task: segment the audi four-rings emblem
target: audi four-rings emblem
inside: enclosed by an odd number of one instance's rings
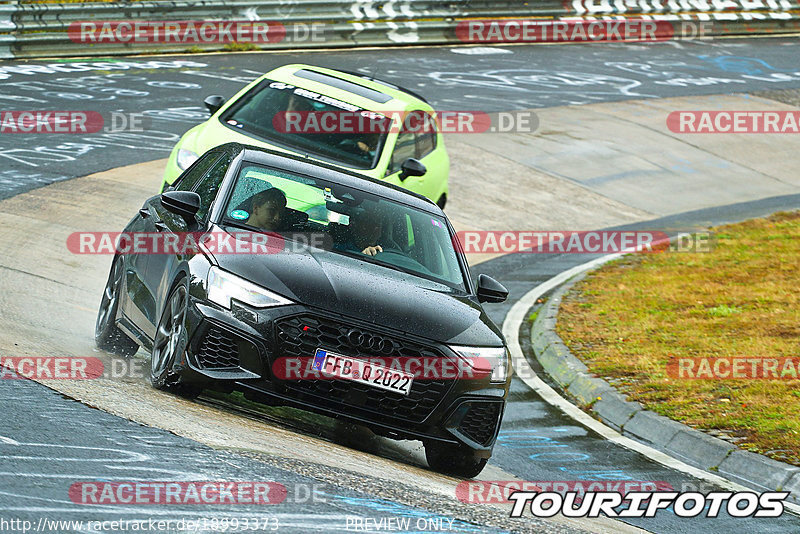
[[[388,354],[394,350],[394,343],[390,340],[377,335],[370,334],[356,329],[350,329],[346,335],[348,342],[352,347],[362,349],[376,351]]]

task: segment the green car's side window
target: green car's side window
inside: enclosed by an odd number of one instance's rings
[[[416,158],[421,159],[432,152],[436,146],[436,131],[430,131],[416,134]]]
[[[431,153],[436,148],[436,138],[435,123],[427,122],[433,127],[423,128],[416,132],[402,131],[398,136],[387,170],[386,176],[400,171],[402,163],[409,158],[421,159]]]
[[[402,164],[406,159],[416,157],[415,138],[414,134],[412,133],[401,132],[398,136],[387,172],[387,175],[392,174],[400,170]]]

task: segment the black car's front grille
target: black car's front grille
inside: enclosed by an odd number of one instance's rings
[[[470,402],[467,412],[461,421],[458,428],[461,433],[478,443],[485,446],[491,442],[495,435],[503,405],[501,402]]]
[[[235,340],[225,332],[219,328],[211,326],[205,334],[196,355],[199,366],[203,369],[227,369],[239,367],[239,351],[238,346]]]
[[[313,357],[318,348],[353,357],[400,357],[447,358],[436,349],[408,341],[407,339],[362,328],[318,316],[303,315],[287,318],[276,323],[276,337],[278,344],[278,356],[304,359]],[[435,380],[416,378],[408,395],[383,390],[349,380],[321,379],[285,380],[285,386],[292,390],[312,395],[321,407],[339,409],[348,407],[383,418],[388,417],[415,423],[421,422],[429,416],[452,386],[453,380]]]

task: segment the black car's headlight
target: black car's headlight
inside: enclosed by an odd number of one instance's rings
[[[468,364],[475,369],[479,369],[483,367],[480,363],[487,362],[491,365],[491,383],[504,383],[507,379],[509,367],[509,356],[506,347],[474,347],[453,346],[449,347],[454,350]]]
[[[227,309],[231,309],[231,301],[235,300],[255,308],[261,308],[294,304],[291,300],[285,298],[235,275],[213,266],[209,271],[207,279],[207,293],[209,300]]]

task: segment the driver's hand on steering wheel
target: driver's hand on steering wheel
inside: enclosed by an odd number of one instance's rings
[[[382,247],[379,245],[374,245],[376,246],[371,246],[367,247],[363,250],[362,251],[363,254],[371,256],[375,256],[378,253],[383,251]]]

